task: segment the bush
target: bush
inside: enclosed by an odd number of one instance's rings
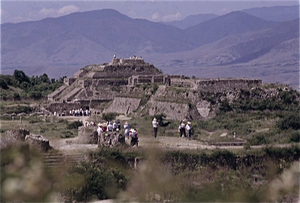
[[[106,121],[111,121],[115,119],[118,114],[116,113],[103,113],[102,115],[102,119]]]
[[[300,140],[300,132],[298,131],[294,131],[296,132],[291,133],[290,137],[290,141],[293,142],[299,142]]]
[[[169,121],[165,122],[164,121],[165,117],[166,119],[166,115],[162,113],[163,114],[158,114],[153,117],[154,118],[156,118],[159,125],[160,126],[164,127],[169,125],[171,123]]]
[[[75,121],[73,122],[72,122],[67,125],[67,129],[78,129],[78,127],[83,126],[83,123],[80,121]]]
[[[279,129],[283,130],[287,130],[287,129],[291,128],[295,130],[299,130],[300,128],[300,118],[298,112],[299,111],[291,113],[288,116],[283,118],[276,123],[276,125]]]
[[[63,134],[60,135],[61,138],[69,138],[74,137],[74,136],[73,132],[69,131],[64,131]]]
[[[268,144],[269,142],[265,135],[263,134],[259,134],[255,135],[249,140],[247,141],[252,145],[259,145]]]

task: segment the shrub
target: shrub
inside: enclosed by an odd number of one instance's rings
[[[118,114],[116,113],[103,113],[102,115],[102,119],[106,121],[111,121],[115,119]]]
[[[290,136],[290,141],[293,142],[299,142],[300,140],[300,132],[298,131],[294,131],[296,132],[292,132]]]
[[[73,122],[72,122],[67,125],[67,129],[78,129],[78,127],[83,126],[83,123],[80,121],[75,121]]]
[[[166,115],[162,113],[163,114],[158,114],[154,116],[156,118],[159,125],[159,126],[163,126],[164,127],[169,125],[171,123],[169,121],[165,122],[164,121],[165,117],[166,119]]]
[[[276,123],[276,125],[279,129],[283,130],[287,130],[287,129],[291,128],[295,130],[299,130],[300,128],[300,118],[298,114],[298,112],[294,112],[292,113],[291,113],[286,117],[283,118]]]

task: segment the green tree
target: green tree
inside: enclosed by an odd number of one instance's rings
[[[22,71],[20,70],[15,70],[13,76],[21,85],[22,82],[26,82],[30,83],[29,77]]]

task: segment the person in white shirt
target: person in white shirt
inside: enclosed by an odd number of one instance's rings
[[[127,121],[126,121],[124,125],[125,133],[124,133],[126,138],[129,139],[130,127],[130,126]]]
[[[153,127],[154,131],[154,137],[156,138],[157,137],[158,123],[156,118],[154,118],[152,122]]]
[[[109,124],[107,126],[107,131],[112,132],[113,130],[113,126],[110,121]]]
[[[180,131],[180,136],[182,137],[186,137],[185,124],[184,120],[183,120],[180,125],[179,127]]]
[[[98,136],[98,144],[100,144],[101,140],[101,136],[103,132],[102,126],[103,125],[99,123],[98,126],[97,130]]]
[[[187,124],[185,128],[186,128],[188,135],[189,140],[191,140],[191,128],[192,130],[191,122],[187,122]]]

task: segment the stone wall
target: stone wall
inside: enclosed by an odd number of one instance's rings
[[[181,120],[187,117],[188,116],[189,108],[188,104],[180,103],[165,102],[157,101],[152,101],[151,104],[151,106],[149,110],[149,115],[152,116],[163,113],[166,115],[166,119],[177,120]]]
[[[6,131],[5,136],[4,134],[5,139],[9,140],[20,141],[25,141],[26,134],[27,135],[31,134],[30,133],[28,130],[21,128],[20,129],[16,129],[8,131]]]
[[[191,79],[183,79],[180,77],[174,77],[176,78],[171,78],[171,85],[175,85],[180,86],[189,87],[191,88],[195,86],[195,80]]]
[[[78,144],[97,144],[98,138],[97,127],[95,126],[82,126],[78,128]]]
[[[262,85],[262,80],[256,79],[241,79],[229,78],[226,78],[222,79],[202,79],[198,80],[195,82],[199,90],[202,90],[212,92],[220,92],[236,90],[241,89],[249,89],[254,86],[258,86]]]
[[[67,87],[66,85],[63,85],[57,89],[53,92],[48,95],[48,100],[51,101],[56,101],[56,100],[63,92]]]
[[[68,86],[69,86],[75,82],[77,78],[64,78],[64,84]]]
[[[31,135],[27,135],[25,139],[27,143],[28,142],[29,143],[31,147],[42,152],[47,152],[50,148],[51,150],[51,147],[49,143],[49,140],[44,138],[42,135],[37,135],[29,134]]]
[[[135,98],[119,97],[115,97],[112,103],[108,108],[104,110],[104,113],[108,113],[112,112],[122,114],[129,114],[136,110],[139,106],[141,99]]]
[[[170,83],[171,79],[168,75],[135,75],[128,78],[128,84],[129,86],[133,86],[137,84],[141,84],[154,83],[163,84],[168,83],[170,86],[171,82]]]

